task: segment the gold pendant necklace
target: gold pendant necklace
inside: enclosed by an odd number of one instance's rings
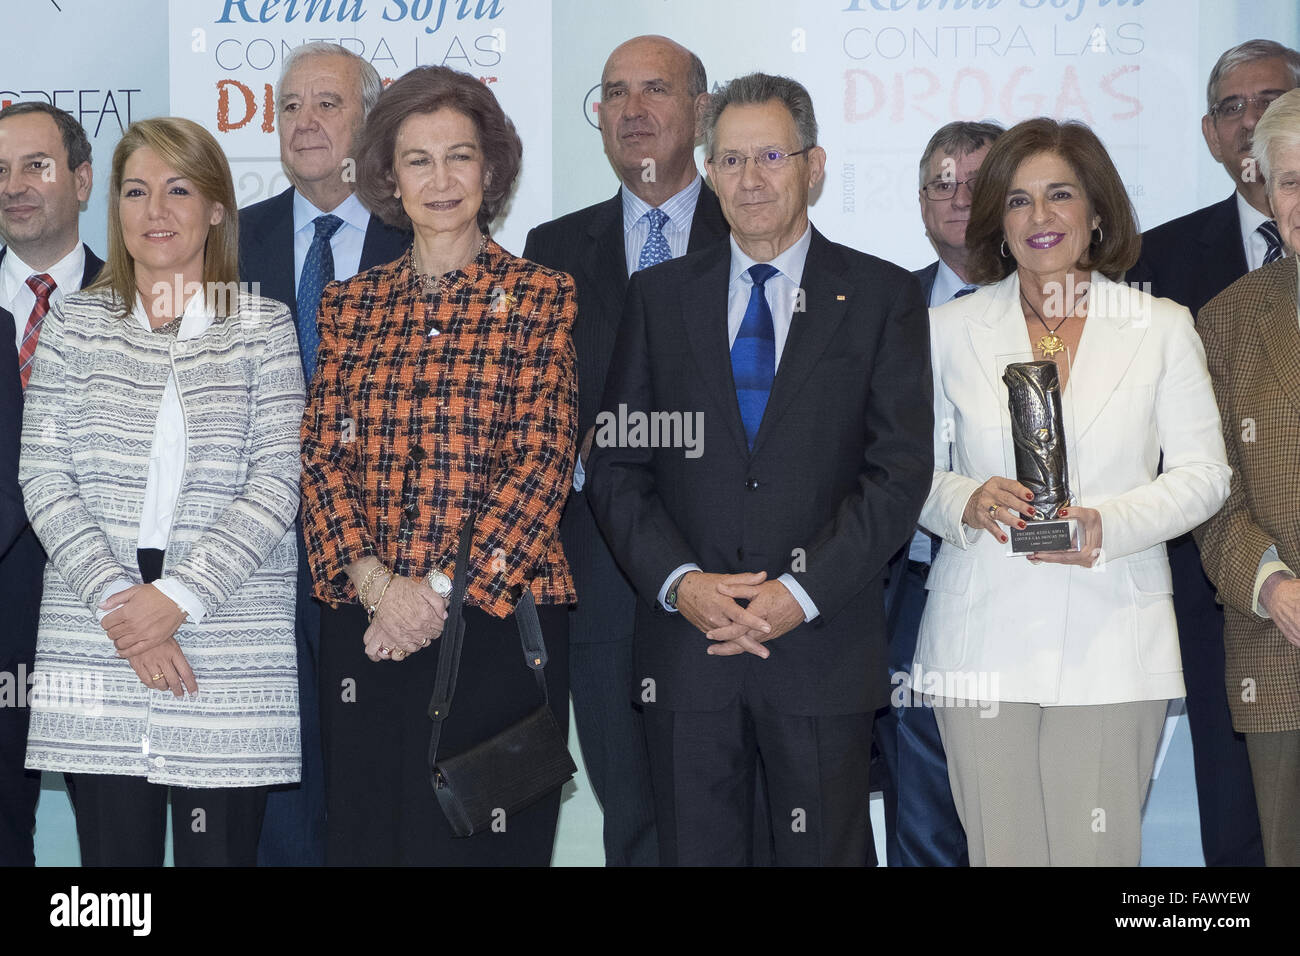
[[[1047,359],[1053,359],[1056,354],[1066,350],[1066,346],[1063,340],[1057,335],[1057,331],[1074,316],[1077,310],[1087,296],[1087,291],[1078,299],[1073,310],[1054,328],[1048,326],[1042,316],[1025,295],[1022,286],[1020,293],[1023,300],[1043,326],[1047,333],[1037,341],[1036,346]]]

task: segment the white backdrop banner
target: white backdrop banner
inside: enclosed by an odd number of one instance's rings
[[[268,197],[289,186],[280,165],[273,93],[284,57],[296,46],[318,40],[340,43],[373,64],[386,85],[415,66],[443,65],[475,75],[492,89],[515,124],[525,145],[525,159],[515,199],[494,228],[494,235],[508,250],[521,252],[527,228],[551,216],[551,5],[549,0],[170,0],[171,113],[196,120],[215,133],[230,159],[241,207]]]

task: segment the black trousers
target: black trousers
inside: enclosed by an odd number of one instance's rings
[[[428,763],[431,723],[427,710],[443,642],[439,641],[401,661],[370,661],[364,654],[363,636],[369,622],[361,606],[353,604],[322,610],[320,673],[321,728],[325,752],[327,865],[548,866],[552,854],[561,790],[508,817],[503,831],[487,830],[466,838],[455,837],[433,794]],[[542,701],[534,674],[526,667],[514,616],[498,619],[475,607],[464,607],[466,630],[452,703],[440,738],[440,754],[461,753],[532,713]],[[537,606],[549,660],[545,672],[551,706],[564,734],[568,726],[568,666],[567,607]]]
[[[869,857],[872,838],[869,808],[869,770],[873,713],[810,717],[779,714],[743,693],[721,711],[702,713],[645,708],[645,726],[653,777],[661,862],[665,865],[752,865],[755,845],[764,835],[755,833],[755,793],[766,793],[775,866],[863,866]],[[755,789],[761,772],[763,789]]]
[[[152,784],[142,777],[92,774],[68,774],[83,866],[130,867],[156,867],[164,865],[167,798],[171,795],[173,852],[175,866],[255,866],[257,851],[267,787],[193,789]]]
[[[170,788],[132,775],[66,774],[69,793],[73,803],[83,866],[142,867],[162,866],[164,858],[166,810],[169,791],[172,803],[173,856],[176,866],[255,866],[257,861],[257,849],[268,788]],[[143,581],[148,584],[161,576],[165,552],[155,549],[139,549],[136,557]]]

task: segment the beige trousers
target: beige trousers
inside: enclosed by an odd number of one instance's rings
[[[1141,810],[1149,785],[1168,702],[1158,700],[1101,705],[1048,707],[1024,703],[975,704],[955,700],[934,709],[948,760],[949,777],[958,813],[967,835],[971,866],[1137,866],[1141,850]]]

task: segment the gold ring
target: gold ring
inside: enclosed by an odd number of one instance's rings
[[[425,636],[422,640],[420,647],[423,648],[428,646],[431,642],[429,637]]]
[[[152,681],[155,682],[164,679],[165,675],[162,673],[158,673],[152,677]]]
[[[988,506],[988,512],[991,517],[996,515],[998,508],[999,507],[995,504]]]
[[[391,653],[391,659],[399,662],[407,656],[407,652],[399,648],[393,650]]]
[[[381,657],[390,654],[390,649],[382,643],[379,647],[377,652]]]

